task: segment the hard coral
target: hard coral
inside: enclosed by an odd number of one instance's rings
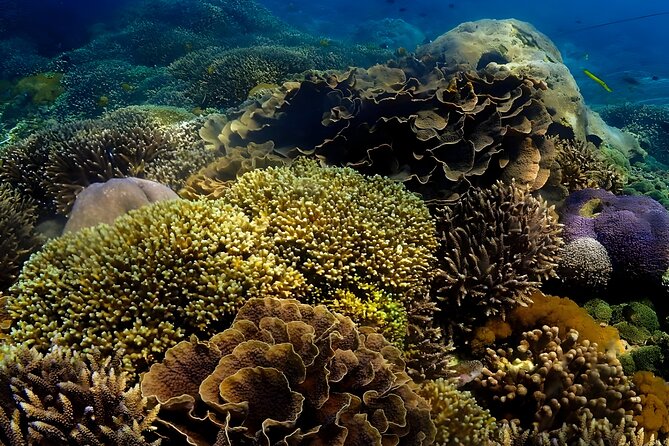
[[[607,419],[612,425],[623,424],[630,429],[636,426],[632,418],[641,411],[639,400],[623,372],[620,363],[614,356],[600,352],[595,344],[579,339],[579,333],[573,330],[561,336],[557,327],[545,327],[524,333],[519,346],[495,351],[489,349],[482,375],[472,382],[474,395],[498,418],[518,419],[524,429],[535,427],[539,432],[557,429],[564,424],[578,425],[581,415],[596,420]]]
[[[572,193],[567,199],[561,211],[562,221],[565,225],[564,234],[567,242],[583,237],[594,238],[603,245],[611,261],[613,270],[611,287],[625,290],[634,289],[637,293],[639,289],[654,290],[661,286],[663,274],[669,269],[669,212],[659,203],[649,198],[641,196],[615,196],[609,192],[598,189],[586,189]]]
[[[553,276],[561,244],[561,227],[553,210],[541,199],[533,198],[528,188],[513,183],[508,185],[498,182],[488,189],[473,189],[458,202],[437,210],[437,226],[440,242],[437,255],[440,271],[435,286],[435,294],[440,303],[444,319],[458,324],[467,330],[475,321],[494,315],[504,316],[515,307],[530,302],[530,295],[539,285],[541,280]]]
[[[177,200],[162,202],[136,210],[118,218],[112,226],[102,225],[84,229],[51,241],[25,265],[19,280],[7,294],[8,313],[16,320],[10,335],[16,342],[29,341],[42,350],[53,342],[78,346],[85,350],[97,346],[106,354],[125,348],[124,364],[127,369],[139,372],[155,353],[160,353],[190,334],[206,332],[232,319],[247,297],[258,295],[286,295],[303,287],[303,278],[293,268],[286,266],[264,245],[261,237],[267,225],[265,219],[257,218],[252,222],[238,210],[220,201],[193,202]]]
[[[0,443],[11,446],[34,445],[104,445],[127,446],[158,445],[160,441],[154,432],[153,424],[158,409],[150,409],[138,386],[128,389],[126,385],[126,375],[118,371],[118,363],[110,358],[103,360],[93,355],[87,356],[65,349],[55,348],[44,355],[24,346],[5,347],[5,355],[0,362]]]
[[[423,382],[418,393],[426,399],[431,407],[431,412],[437,431],[435,444],[441,446],[469,444],[488,444],[496,427],[495,422],[489,411],[479,406],[470,392],[459,390],[452,381],[440,379]]]
[[[669,433],[669,385],[664,379],[657,377],[652,373],[647,371],[641,371],[634,374],[632,379],[636,392],[640,395],[642,407],[641,413],[635,416],[635,419],[639,424],[649,435],[653,434],[660,438],[665,439]]]
[[[559,286],[574,294],[589,294],[606,291],[609,285],[613,271],[611,261],[605,247],[596,239],[589,237],[581,237],[566,243],[561,251],[556,272],[559,279]]]
[[[428,199],[453,199],[473,182],[488,184],[501,176],[540,188],[548,178],[553,161],[553,145],[545,136],[551,118],[538,98],[544,85],[531,79],[510,76],[493,78],[464,72],[447,78],[438,69],[415,73],[381,64],[366,69],[354,69],[344,72],[310,73],[301,82],[287,82],[270,96],[246,106],[239,116],[223,125],[220,134],[210,138],[213,145],[223,147],[225,152],[236,148],[269,144],[273,152],[288,158],[304,155],[317,158],[330,165],[349,166],[367,174],[381,174],[405,182],[409,189],[421,193]]]
[[[42,240],[34,228],[37,221],[37,215],[36,204],[28,198],[24,197],[10,186],[6,184],[0,184],[0,233],[2,237],[0,241],[0,291],[7,289],[16,279],[23,263],[36,250],[40,247]]]
[[[231,328],[202,343],[196,339],[182,342],[168,351],[164,362],[154,365],[142,380],[142,395],[155,398],[162,404],[159,417],[172,436],[181,437],[193,444],[243,444],[256,445],[316,443],[334,445],[355,444],[378,445],[389,443],[403,445],[425,445],[433,443],[435,432],[428,403],[416,393],[415,386],[405,372],[400,353],[380,335],[357,328],[350,319],[329,311],[323,306],[311,307],[295,300],[250,299],[239,312]]]

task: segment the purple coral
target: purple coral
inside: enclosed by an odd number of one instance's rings
[[[611,261],[613,272],[612,280],[621,285],[647,288],[659,285],[663,275],[669,267],[669,212],[658,202],[646,196],[617,196],[607,191],[599,189],[584,189],[573,193],[566,199],[562,211],[563,234],[567,243],[577,239],[586,237],[595,239],[604,246]]]

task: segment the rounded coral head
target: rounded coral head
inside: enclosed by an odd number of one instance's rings
[[[617,196],[607,191],[599,189],[584,189],[573,193],[567,198],[561,211],[565,239],[569,242],[586,236],[596,240],[603,245],[610,259],[613,270],[612,280],[627,289],[631,287],[659,285],[662,277],[669,267],[669,212],[658,202],[646,196]]]
[[[164,362],[154,365],[141,381],[143,395],[156,398],[162,406],[159,416],[170,435],[184,436],[190,441],[209,434],[212,445],[218,436],[229,438],[232,444],[327,444],[387,444],[427,445],[433,442],[436,431],[430,416],[430,405],[415,392],[416,387],[405,372],[400,352],[379,334],[356,327],[350,318],[331,312],[324,306],[311,306],[292,300],[251,298],[242,308],[230,328],[204,342],[193,339],[181,343],[167,351]]]

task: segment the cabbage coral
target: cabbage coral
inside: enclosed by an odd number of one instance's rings
[[[393,347],[380,335],[355,326],[351,319],[329,311],[326,307],[301,304],[297,300],[250,299],[241,309],[230,328],[204,342],[194,339],[182,342],[168,351],[163,362],[155,365],[142,377],[142,395],[154,398],[162,404],[159,418],[166,427],[166,434],[193,444],[239,444],[258,445],[287,444],[370,445],[395,444],[420,446],[432,444],[436,433],[428,403],[416,393],[415,386],[405,371],[400,351]]]

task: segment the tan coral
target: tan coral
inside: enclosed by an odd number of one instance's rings
[[[230,444],[270,445],[285,442],[291,444],[313,443],[334,445],[355,444],[378,445],[384,444],[427,445],[434,441],[435,429],[429,415],[430,407],[415,391],[413,383],[405,372],[400,353],[380,335],[358,329],[350,319],[329,311],[323,306],[311,307],[294,300],[250,299],[238,314],[231,328],[204,342],[193,339],[169,350],[164,362],[153,366],[141,381],[143,395],[155,398],[163,404],[159,416],[171,437],[185,437],[191,444],[209,445],[225,437]],[[208,418],[197,417],[206,410]]]

